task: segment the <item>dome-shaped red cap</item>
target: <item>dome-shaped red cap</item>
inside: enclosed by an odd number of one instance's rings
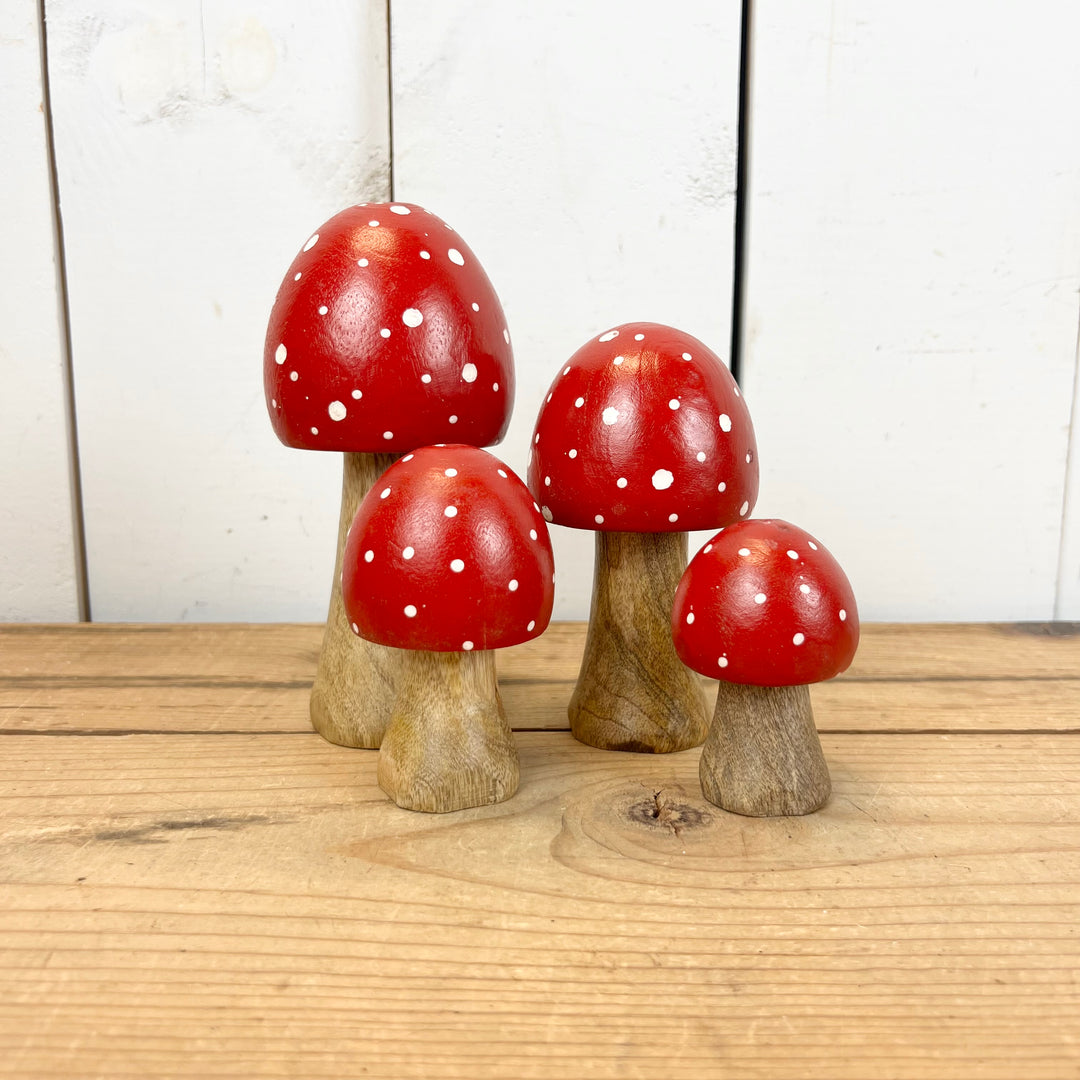
[[[600,335],[578,350],[555,378],[536,424],[527,479],[548,521],[575,528],[611,531],[656,532],[719,528],[749,514],[756,500],[759,478],[755,438],[749,413],[732,376],[716,355],[696,338],[667,326],[644,322],[623,324]]]
[[[554,596],[554,562],[547,528],[524,483],[504,464],[484,450],[457,444],[420,448],[392,465],[362,501],[350,530],[344,554],[342,586],[345,609],[354,631],[370,641],[409,650],[464,651],[501,648],[541,635],[550,620]]]
[[[264,349],[264,389],[274,431],[285,445],[306,449],[363,452],[399,452],[437,441],[453,439],[480,446],[497,443],[504,435],[513,407],[514,377],[510,339],[501,305],[480,263],[460,236],[434,215],[410,203],[356,205],[334,216],[308,239],[287,272],[272,309]]]
[[[835,558],[808,533],[783,520],[744,520],[721,531],[692,559],[677,589],[672,616],[672,632],[677,653],[690,668],[710,677],[735,683],[769,686],[803,685],[829,679],[849,667],[859,641],[859,620],[851,585]]]

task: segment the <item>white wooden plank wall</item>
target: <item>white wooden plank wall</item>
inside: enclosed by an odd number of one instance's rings
[[[1080,277],[1080,66],[1076,61],[1080,8],[1062,4],[945,5],[929,2],[779,0],[755,5],[744,384],[756,424],[763,474],[760,512],[789,517],[822,537],[849,570],[865,617],[892,619],[1047,619],[1055,610],[1070,407],[1074,389]],[[1074,490],[1068,597],[1058,613],[1079,617],[1077,498]]]
[[[314,0],[299,6],[285,0],[114,0],[48,0],[51,87],[70,288],[72,346],[83,471],[91,602],[94,619],[323,619],[332,571],[341,457],[286,450],[270,432],[262,391],[262,347],[268,313],[283,272],[314,226],[346,204],[387,195],[388,153],[385,4],[380,0]]]
[[[6,0],[0,7],[0,224],[0,383],[4,387],[0,399],[0,620],[70,621],[79,618],[67,407],[64,378],[64,341],[42,76],[38,13],[35,0]]]
[[[559,366],[592,335],[620,322],[642,319],[668,323],[690,331],[726,358],[730,337],[739,70],[740,3],[692,0],[658,10],[655,3],[631,0],[614,7],[604,0],[536,4],[518,0],[487,0],[435,5],[419,0],[394,0],[392,7],[395,196],[427,206],[457,228],[480,257],[503,302],[513,340],[519,382],[514,419],[500,454],[523,476],[535,415]],[[555,618],[585,618],[589,612],[593,534],[552,528],[558,570]]]

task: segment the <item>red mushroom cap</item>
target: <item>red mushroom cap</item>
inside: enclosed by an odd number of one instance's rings
[[[345,547],[342,586],[345,609],[354,631],[369,640],[405,650],[466,651],[505,647],[539,636],[549,624],[554,598],[554,561],[546,525],[523,482],[493,455],[471,446],[457,444],[421,448],[392,464],[360,504]]]
[[[710,677],[734,683],[768,686],[802,685],[827,680],[848,668],[859,641],[859,620],[851,585],[835,558],[808,533],[783,520],[756,519],[739,522],[718,533],[691,561],[677,589],[672,616],[672,631],[677,654],[691,668]]]
[[[759,479],[755,438],[749,412],[731,375],[718,357],[698,339],[668,326],[644,322],[625,324],[601,334],[577,351],[556,377],[535,425],[528,477],[530,487],[549,521],[575,528],[610,531],[657,532],[720,528],[749,514],[756,499]]]
[[[334,216],[308,239],[288,270],[272,309],[264,349],[264,387],[274,431],[284,444],[303,449],[363,452],[398,452],[450,438],[480,446],[500,442],[509,423],[515,391],[512,352],[502,307],[480,263],[461,237],[437,217],[410,203],[356,205]]]

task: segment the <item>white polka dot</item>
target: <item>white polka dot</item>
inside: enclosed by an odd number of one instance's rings
[[[421,382],[425,384],[429,384],[432,380],[432,376],[428,373],[421,374]]]
[[[737,554],[742,557],[746,557],[750,555],[750,549],[745,547],[738,549]]]
[[[724,668],[728,667],[728,659],[722,656],[718,659],[718,663],[719,667]]]
[[[747,452],[745,459],[746,463],[749,464],[752,462],[753,458],[752,452]]]
[[[845,609],[840,609],[839,613],[839,617],[841,621],[845,621],[847,616]]]
[[[624,488],[627,486],[628,482],[627,478],[623,477],[619,477],[616,482],[619,488]]]
[[[458,573],[463,572],[465,564],[463,560],[459,559],[455,559],[450,562],[450,567],[453,572]]]
[[[366,258],[362,258],[358,260],[357,265],[361,267],[367,267],[369,264],[369,260]]]
[[[790,559],[797,560],[799,557],[798,552],[790,548],[786,553]]]
[[[711,551],[713,546],[711,542],[704,547],[703,552],[706,554]]]
[[[378,227],[381,223],[377,220],[370,220],[368,223],[369,227]]]
[[[407,206],[397,205],[391,205],[390,208],[391,212],[400,215],[408,215],[411,211]]]
[[[671,486],[674,478],[671,471],[664,469],[659,469],[654,472],[651,479],[653,487],[658,490],[665,490]]]
[[[510,344],[510,338],[508,330],[505,327],[502,332],[505,344]]]
[[[287,357],[287,350],[285,344],[279,344],[276,349],[275,354],[275,362],[280,365],[284,363]]]
[[[271,404],[272,407],[275,408],[277,407],[277,403],[276,399],[272,399]]]
[[[678,519],[678,515],[679,514],[675,513],[670,514],[668,519],[670,523],[675,523]]]
[[[639,334],[635,334],[634,339],[636,341],[640,341],[644,339],[645,335],[641,333],[637,333]]]
[[[498,392],[499,388],[499,383],[495,382],[492,387],[492,388],[494,392]]]
[[[362,397],[362,391],[358,389],[353,389],[351,392],[351,397],[355,400],[360,400]]]
[[[473,311],[478,313],[480,309],[478,303],[474,302],[473,302],[471,306]]]
[[[456,414],[449,416],[449,424],[456,424],[458,421],[458,416]]]
[[[474,643],[470,640],[465,640],[462,645],[462,649],[465,651],[472,651],[474,647]]]
[[[804,583],[799,585],[799,591],[804,595],[808,595],[811,591],[810,586]]]
[[[300,280],[302,275],[301,272],[297,272],[294,276],[294,281],[298,281]]]
[[[470,383],[474,382],[477,377],[477,369],[475,364],[471,363],[466,363],[462,369],[462,378],[465,382]]]
[[[344,419],[347,414],[346,406],[340,401],[332,401],[328,407],[328,414],[332,420],[337,421]]]
[[[389,440],[393,438],[393,431],[384,431],[383,436],[384,440]]]
[[[692,355],[685,351],[682,355],[682,359],[686,361],[692,360]]]
[[[529,533],[531,539],[535,541],[539,537],[535,529],[531,529]]]
[[[569,365],[564,370],[562,374],[563,374],[563,376],[567,375],[571,369]]]
[[[541,513],[545,520],[549,522],[553,522],[553,516],[551,510],[546,506],[541,506]]]
[[[413,459],[414,454],[410,453],[401,459],[403,462],[407,462]]]
[[[292,371],[290,374],[290,380],[295,382],[299,379],[298,372]]]
[[[534,445],[539,443],[539,433],[537,432],[534,437]]]
[[[805,636],[802,632],[794,634],[792,641],[794,645],[799,646],[803,644],[805,640]]]
[[[741,396],[739,388],[736,384],[735,386],[733,386],[734,393],[737,398]]]
[[[417,612],[417,608],[413,605],[405,605],[404,613],[407,617],[412,618],[416,616]]]
[[[602,414],[602,420],[604,424],[610,426],[615,424],[619,419],[619,411],[614,407],[608,406],[610,407],[605,408]]]
[[[415,549],[411,546],[407,546],[402,550],[402,555],[405,560],[411,560],[415,554]]]
[[[318,309],[318,313],[321,315],[326,315],[328,312],[328,307],[325,305],[321,305]]]
[[[312,435],[318,435],[318,428],[316,427],[311,427],[310,431]]]
[[[372,562],[374,558],[374,554],[373,550],[369,549],[364,554],[364,560],[368,563]]]
[[[604,524],[604,519],[603,515],[597,514],[594,518],[595,524]]]
[[[351,623],[351,628],[353,633],[359,635],[359,630],[358,626],[355,622]]]
[[[575,459],[577,455],[577,449],[570,449],[567,456],[571,459]]]
[[[527,626],[527,631],[530,632],[535,628],[535,621],[530,621]]]
[[[419,254],[422,259],[429,260],[431,257],[429,252],[425,250],[420,250]]]
[[[456,265],[460,266],[464,265],[464,258],[458,250],[454,248],[450,248],[447,253],[449,259]]]
[[[809,546],[812,550],[817,551],[818,549],[817,545],[812,541],[809,541]]]
[[[719,418],[719,425],[724,432],[730,432],[732,426],[730,417],[726,414],[720,414]]]
[[[380,499],[386,499],[391,492],[391,488],[386,486],[380,493]]]
[[[754,597],[754,602],[759,605],[764,604],[766,600],[766,594],[762,593],[757,593]]]
[[[740,516],[744,516],[748,512],[749,506],[748,500],[744,502],[740,508]]]
[[[688,625],[693,623],[695,619],[695,616],[693,612],[687,613],[686,620],[685,620]]]
[[[668,405],[669,409],[673,410],[678,410],[680,406],[679,400],[675,398],[669,400]]]
[[[458,512],[456,506],[451,505],[444,508],[444,515],[449,518],[452,518],[456,516]]]
[[[549,393],[547,396],[546,403],[550,403],[552,399],[553,395],[553,394]]]
[[[319,241],[319,234],[317,233],[312,235],[304,245],[302,250],[305,252],[310,250]]]
[[[380,336],[384,338],[389,338],[391,335],[391,330],[388,328],[382,328],[380,331]]]
[[[545,476],[544,479],[544,485],[549,487],[551,483],[551,479],[550,476]]]
[[[402,315],[402,320],[405,325],[411,328],[418,327],[423,321],[423,315],[417,308],[407,308]]]
[[[721,481],[717,487],[718,492],[724,492],[726,489],[726,483]]]
[[[613,364],[616,366],[621,366],[624,362],[625,358],[621,355],[617,355],[613,360]]]
[[[458,475],[458,471],[454,468],[451,467],[444,470],[444,475],[448,477],[455,477]]]
[[[500,468],[501,469],[497,469],[498,474],[503,478],[507,478],[508,474],[503,470]]]
[[[584,397],[577,397],[574,403],[575,407],[579,408],[583,406],[584,402]]]
[[[704,452],[698,452],[695,459],[699,462],[703,462],[706,460],[706,456]]]
[[[601,343],[605,343],[612,340],[618,336],[619,331],[616,330],[612,330],[600,336],[597,340]]]
[[[513,592],[517,590],[519,586],[517,579],[511,579],[508,584],[508,589]]]

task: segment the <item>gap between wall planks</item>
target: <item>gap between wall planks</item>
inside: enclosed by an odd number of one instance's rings
[[[307,704],[322,632],[320,626],[137,626],[96,624],[92,627],[0,627],[0,732],[96,732],[120,735],[135,732],[310,733]],[[822,732],[1080,732],[1080,629],[1066,624],[1024,626],[931,624],[922,627],[867,625],[854,665],[839,679],[812,687],[816,721]],[[497,653],[497,664],[506,712],[516,730],[567,730],[566,711],[582,654],[585,628],[579,623],[554,624],[540,639]],[[711,704],[715,684],[703,680]]]

